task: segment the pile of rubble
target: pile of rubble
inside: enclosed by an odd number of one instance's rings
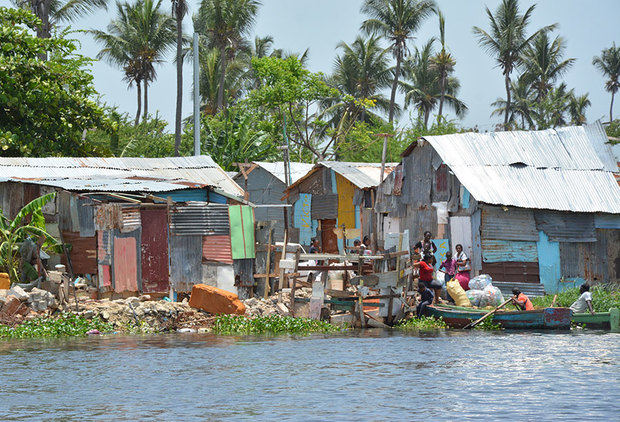
[[[242,301],[246,308],[245,315],[249,317],[266,316],[276,315],[285,316],[290,315],[290,289],[283,289],[282,294],[282,302],[278,303],[278,294],[265,298],[251,298]],[[296,290],[296,297],[305,298],[310,298],[312,291],[310,288],[301,288]],[[296,309],[302,308],[304,304],[296,304]]]
[[[33,288],[31,292],[25,292],[20,286],[15,286],[7,290],[0,290],[0,324],[12,325],[30,319],[45,315],[48,309],[57,309],[57,302],[53,294],[45,290]]]

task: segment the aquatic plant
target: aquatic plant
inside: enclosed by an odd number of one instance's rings
[[[54,337],[85,336],[90,330],[97,330],[102,333],[114,331],[112,324],[107,323],[96,317],[89,319],[65,311],[55,318],[38,318],[27,321],[14,327],[4,325],[0,325],[0,339],[46,338]]]
[[[396,328],[407,331],[420,330],[433,330],[449,328],[445,321],[441,318],[427,317],[424,316],[420,318],[412,318],[396,326]]]
[[[218,315],[215,319],[213,331],[218,334],[306,334],[314,332],[320,332],[327,333],[340,331],[341,328],[326,322],[303,318],[298,318],[283,316],[269,316],[250,318],[244,316],[224,315]]]
[[[492,317],[489,317],[474,327],[475,329],[486,330],[502,330],[502,326],[498,323],[495,323]]]
[[[595,312],[607,312],[611,308],[620,308],[620,290],[617,285],[608,284],[610,285],[598,285],[591,287],[590,291],[592,294],[592,302]],[[558,293],[555,305],[557,307],[569,307],[580,296],[578,287],[574,287]],[[553,301],[554,295],[547,295],[540,297],[535,297],[531,298],[532,304],[537,308],[551,307]]]

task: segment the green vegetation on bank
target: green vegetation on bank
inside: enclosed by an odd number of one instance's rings
[[[620,308],[620,290],[617,286],[609,285],[598,285],[593,287],[589,290],[592,294],[592,304],[596,312],[607,312],[611,308]],[[569,307],[580,296],[578,287],[565,290],[557,295],[555,307]],[[535,297],[531,298],[532,304],[537,308],[542,308],[552,306],[554,295],[547,295],[540,297]]]
[[[102,333],[110,332],[114,331],[113,326],[103,321],[97,317],[91,319],[87,319],[81,316],[66,312],[61,314],[56,318],[37,318],[23,323],[14,327],[10,327],[5,325],[0,325],[0,339],[48,338],[79,336],[85,336],[90,330],[97,330]]]
[[[298,318],[282,316],[271,316],[250,318],[244,316],[220,315],[216,317],[213,328],[213,332],[217,334],[224,334],[229,335],[242,334],[307,334],[316,332],[323,333],[328,333],[341,331],[341,328],[326,322],[303,318]]]
[[[406,331],[432,330],[445,329],[449,327],[440,317],[439,319],[432,317],[424,317],[419,318],[412,318],[407,320],[396,326],[396,328]]]

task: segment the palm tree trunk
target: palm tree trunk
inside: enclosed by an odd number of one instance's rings
[[[442,72],[441,85],[441,94],[438,113],[437,119],[438,123],[441,119],[445,94],[445,89],[446,77],[445,72]]]
[[[148,82],[146,79],[144,82],[144,106],[143,117],[143,121],[144,123],[147,119],[148,111]]]
[[[429,111],[428,109],[424,111],[424,128],[427,129],[428,129],[428,122],[430,115],[430,109]]]
[[[505,86],[507,97],[505,114],[504,123],[504,130],[508,130],[508,118],[511,107],[511,101],[510,82],[510,78],[508,73],[506,73],[505,76]]]
[[[177,49],[176,53],[177,67],[177,91],[176,104],[175,127],[175,156],[179,156],[179,152],[181,140],[181,123],[182,117],[183,73],[182,46],[182,39],[183,35],[182,26],[182,17],[177,13],[176,23],[177,29]]]
[[[402,49],[397,46],[396,65],[394,74],[394,78],[391,91],[390,103],[389,108],[389,122],[391,123],[393,122],[395,105],[395,98],[398,85],[398,81],[400,74],[400,70],[402,58]]]
[[[41,24],[36,29],[37,37],[43,39],[51,37],[51,26],[50,22],[49,17],[50,6],[51,0],[37,0],[33,1],[34,14],[41,20]],[[47,52],[39,53],[39,59],[43,61],[47,61]]]
[[[137,89],[137,110],[135,118],[135,122],[134,124],[136,127],[139,123],[140,116],[142,103],[141,104],[142,98],[141,87],[141,83],[140,81],[136,81]]]
[[[226,69],[227,65],[226,49],[224,48],[220,49],[221,71],[219,81],[218,91],[217,104],[217,109],[220,110],[224,107],[224,94]]]
[[[611,101],[610,106],[610,124],[613,120],[613,108],[615,92],[612,91]]]

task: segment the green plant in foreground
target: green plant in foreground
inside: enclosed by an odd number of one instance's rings
[[[14,327],[10,327],[5,325],[0,325],[0,339],[46,338],[74,336],[85,336],[90,330],[97,330],[101,332],[112,332],[114,329],[112,325],[103,321],[98,316],[91,319],[87,319],[81,316],[66,312],[55,318],[37,318],[23,323]]]
[[[406,321],[396,326],[399,329],[407,331],[422,330],[431,330],[444,329],[449,327],[442,318],[427,317],[423,317],[419,318],[413,318]]]
[[[617,286],[611,285],[597,285],[590,288],[592,295],[592,302],[595,312],[607,312],[611,308],[620,308],[620,290]],[[555,305],[557,307],[569,307],[579,296],[579,287],[567,289],[562,292],[558,293]],[[541,308],[550,307],[553,303],[553,299],[554,295],[546,295],[544,296],[531,298],[532,304],[537,308]]]
[[[218,315],[215,320],[213,332],[219,334],[308,334],[314,332],[320,332],[327,333],[340,331],[340,328],[329,323],[305,318],[298,318],[282,316],[270,316],[250,318],[244,316],[222,315]]]
[[[482,322],[474,327],[475,329],[486,330],[501,330],[502,328],[500,324],[499,323],[495,323],[492,317],[486,319]]]

